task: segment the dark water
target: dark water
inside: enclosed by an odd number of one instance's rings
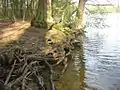
[[[95,27],[88,27],[84,30],[87,31],[87,32],[83,38],[79,37],[78,40],[83,41],[81,49],[80,47],[75,49],[73,57],[74,57],[72,61],[71,60],[68,68],[64,75],[57,84],[57,90],[120,90],[120,23],[120,14],[109,14],[105,16],[104,17],[104,23],[105,23],[110,26],[108,27],[101,28]],[[90,21],[90,18],[89,19]]]

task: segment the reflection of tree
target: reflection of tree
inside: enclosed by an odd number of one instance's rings
[[[89,54],[92,54],[93,57],[97,57],[97,56],[101,49],[103,45],[102,41],[103,43],[103,39],[104,37],[98,33],[94,33],[94,37],[90,38],[92,37],[89,37],[87,42],[86,42],[87,46],[86,49],[87,49]],[[76,48],[75,54],[76,54],[78,59],[79,59],[79,62],[77,66],[76,64],[77,71],[79,67],[79,74],[80,86],[80,90],[84,90],[86,82],[85,84],[85,66],[86,68],[85,63],[84,50],[85,52],[84,48],[86,45],[84,47],[82,44],[81,49],[80,48]],[[77,60],[73,61],[76,62]]]
[[[92,33],[92,38],[91,35],[86,35],[89,37],[85,37],[85,44],[86,48],[85,46],[86,50],[85,48],[86,54],[93,56],[95,58],[96,58],[102,48],[103,48],[104,38],[105,37],[104,34],[102,36],[98,30],[97,32],[91,31]]]
[[[58,81],[60,82],[57,82],[56,86],[57,90],[84,90],[84,88],[85,84],[84,86],[85,71],[84,56],[82,43],[78,44],[81,46],[79,48],[79,46],[75,48],[75,50],[73,52],[72,57],[73,55],[73,60],[70,60],[68,66],[68,67],[65,73],[64,72],[64,76]],[[80,41],[79,39],[78,41]]]
[[[87,20],[86,25],[87,27],[100,28],[104,28],[109,26],[105,23],[106,18],[105,20],[105,15],[97,14],[94,14],[87,16]]]
[[[80,74],[79,72],[80,78],[80,90],[84,90],[84,85],[85,87],[84,83],[85,73],[85,66],[84,59],[85,61],[84,57],[83,53],[84,55],[83,49],[83,45],[81,49],[80,48],[80,52],[81,52],[79,57],[80,57],[81,64],[79,65],[81,65],[80,70]]]
[[[79,71],[79,83],[80,85],[79,90],[84,90],[85,82],[84,84],[85,72],[85,65],[84,61],[85,63],[84,59],[85,61],[84,56],[83,43],[82,43],[81,44],[80,47],[76,47],[75,49],[74,56],[75,54],[74,59],[74,63],[78,63],[74,65],[77,71]],[[82,37],[79,37],[80,41],[80,42],[83,42]],[[75,58],[76,57],[78,58]]]
[[[103,46],[103,36],[101,35],[98,34],[100,33],[96,33],[95,37],[96,37],[94,42],[96,43],[95,47],[95,51],[96,55],[99,53]]]

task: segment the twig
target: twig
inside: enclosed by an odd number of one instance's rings
[[[15,59],[13,66],[12,64],[12,68],[11,71],[10,71],[8,76],[4,84],[5,85],[8,83],[10,78],[15,66],[16,62],[16,61]]]
[[[55,90],[55,86],[53,80],[53,75],[52,77],[53,71],[52,66],[45,60],[44,60],[49,69],[50,75],[49,77],[50,81],[50,90]]]
[[[27,73],[29,68],[27,67],[29,66],[27,66],[24,71],[22,75],[15,80],[8,83],[9,88],[10,87],[17,83],[21,81]]]
[[[23,66],[23,68],[22,66],[20,72],[23,72],[27,66],[27,62],[25,62]]]
[[[30,72],[29,72],[23,77],[22,84],[22,90],[25,90],[26,82],[26,77],[30,74],[32,73]]]
[[[36,75],[35,71],[34,74],[36,77],[38,81],[39,87],[40,90],[45,90],[43,79],[44,78],[40,75],[38,75],[40,76]]]

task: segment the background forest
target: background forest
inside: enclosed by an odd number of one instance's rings
[[[85,0],[81,0],[79,1],[79,5],[77,5],[75,1],[69,0],[33,0],[35,1],[31,0],[1,0],[0,3],[1,3],[0,6],[1,10],[0,8],[0,18],[3,19],[7,19],[15,21],[17,20],[21,20],[26,21],[24,20],[32,21],[32,25],[34,25],[40,27],[46,27],[47,23],[57,23],[61,22],[68,25],[73,24],[73,21],[74,23],[76,19],[74,18],[77,16],[79,16],[78,18],[80,19],[80,12],[81,10],[83,14],[84,6],[86,1]]]

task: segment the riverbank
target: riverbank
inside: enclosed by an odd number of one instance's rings
[[[29,88],[33,89],[34,90],[38,90],[39,88],[43,88],[40,90],[44,90],[44,88],[51,88],[51,90],[54,90],[55,88],[54,83],[53,81],[58,79],[65,71],[67,67],[68,63],[68,61],[71,57],[70,56],[71,49],[73,48],[71,41],[74,39],[77,34],[75,31],[73,35],[70,33],[64,34],[64,31],[54,30],[57,29],[55,26],[53,30],[48,31],[47,29],[42,29],[31,27],[30,28],[30,24],[27,22],[18,22],[20,23],[13,26],[15,27],[12,27],[13,24],[8,27],[7,25],[7,27],[3,29],[3,28],[0,29],[2,33],[1,34],[1,38],[0,42],[3,43],[5,40],[5,43],[1,45],[1,51],[0,62],[1,64],[0,75],[1,86],[5,88],[18,89],[22,88],[22,90]],[[16,36],[17,38],[14,37]],[[37,78],[37,82],[36,80]]]

